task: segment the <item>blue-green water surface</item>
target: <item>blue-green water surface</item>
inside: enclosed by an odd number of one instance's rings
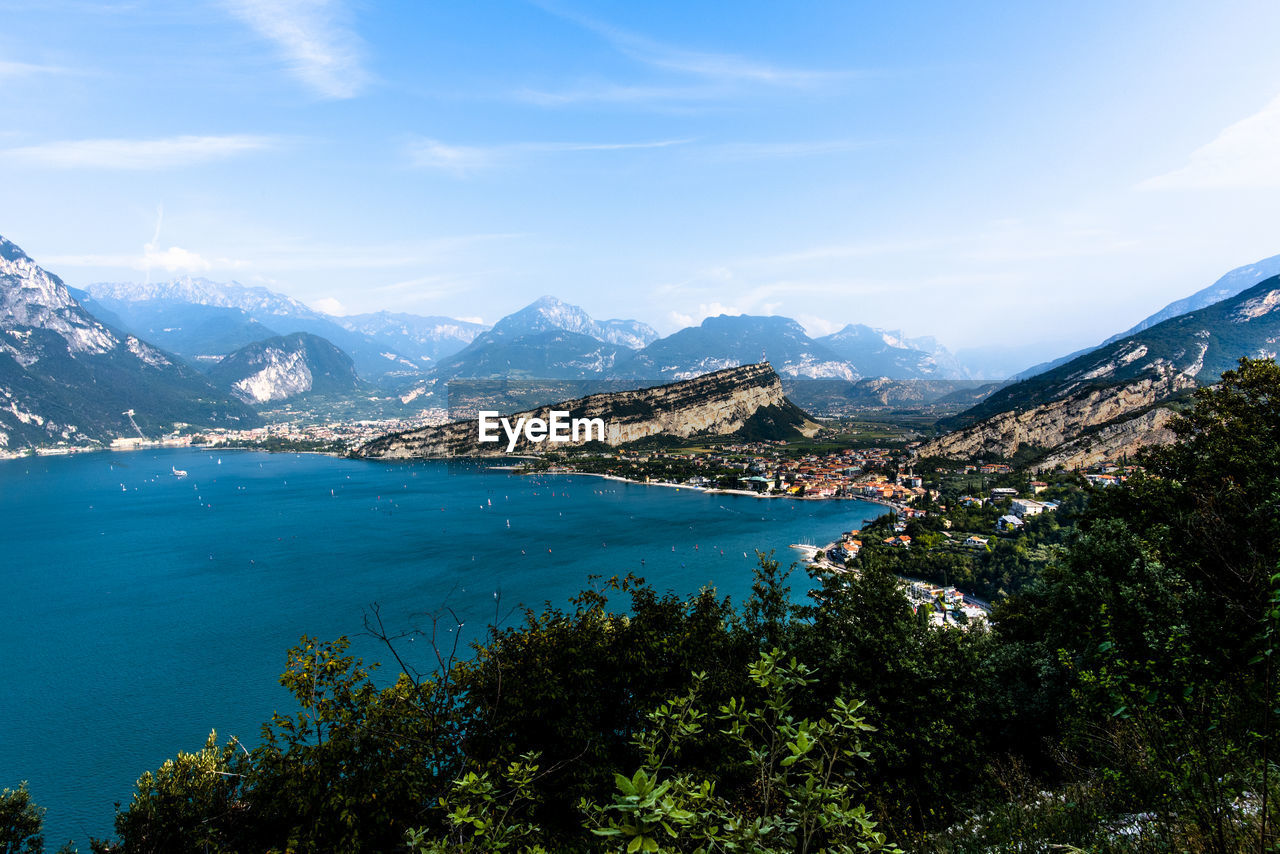
[[[757,547],[791,562],[790,542],[826,542],[884,511],[864,502],[771,500],[631,484],[579,475],[519,476],[476,462],[373,463],[307,455],[170,450],[0,461],[0,788],[28,780],[35,801],[48,808],[45,837],[50,846],[111,834],[114,801],[127,802],[136,776],[182,750],[198,750],[212,728],[252,745],[272,711],[293,708],[278,680],[288,650],[304,633],[324,639],[358,635],[369,603],[380,602],[388,628],[424,625],[423,614],[448,607],[466,622],[464,640],[481,637],[489,622],[519,604],[564,606],[592,575],[639,573],[659,589],[688,594],[708,584],[741,603],[749,591]],[[371,661],[386,656],[369,638],[354,637],[353,650]]]

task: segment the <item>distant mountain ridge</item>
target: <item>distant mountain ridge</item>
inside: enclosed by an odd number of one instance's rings
[[[587,336],[601,342],[629,349],[639,349],[657,339],[659,334],[649,326],[636,320],[613,319],[599,322],[591,318],[583,309],[552,296],[543,296],[521,309],[500,319],[489,332],[496,336],[513,337],[555,330],[560,330]]]
[[[1128,444],[1116,443],[1116,452],[1154,440],[1137,429],[1121,430],[1125,421],[1143,417],[1171,399],[1199,385],[1212,383],[1242,357],[1275,358],[1280,347],[1280,276],[1275,276],[1209,306],[1168,319],[1114,341],[1041,374],[1000,389],[973,408],[943,423],[954,431],[922,448],[921,453],[951,456],[986,454],[1009,457],[1024,445],[1051,450],[1076,441],[1087,432],[1105,428]],[[1149,429],[1164,431],[1164,420],[1149,417]]]
[[[1017,379],[1029,378],[1054,369],[1083,355],[1121,339],[1135,334],[1167,320],[1211,305],[1234,296],[1266,279],[1280,274],[1280,254],[1229,271],[1212,284],[1189,296],[1170,303],[1123,332],[1111,336],[1096,347],[1085,348],[1062,357],[1035,365],[1019,373]]]
[[[789,317],[722,316],[662,338],[650,325],[631,319],[595,320],[583,308],[546,295],[500,319],[493,327],[453,318],[382,311],[342,317],[324,315],[289,297],[262,288],[186,277],[163,283],[97,283],[86,290],[94,308],[189,359],[210,365],[231,351],[289,329],[323,336],[351,354],[362,377],[384,382],[429,375],[435,385],[454,377],[533,376],[568,379],[627,376],[661,379],[688,377],[769,357],[783,376],[851,380],[880,376],[896,379],[957,379],[967,375],[955,357],[931,338],[909,339],[899,334],[852,323],[836,334],[814,340]]]
[[[682,380],[720,369],[767,360],[783,375],[812,378],[857,379],[859,374],[836,353],[811,339],[800,324],[789,318],[774,316],[722,315],[705,318],[700,325],[686,328],[652,343],[617,366],[618,375],[653,379]]]
[[[405,331],[406,324],[370,315],[347,321],[314,310],[297,300],[264,288],[185,277],[165,283],[93,283],[86,288],[94,306],[118,318],[131,333],[155,339],[184,358],[207,365],[216,362],[233,350],[268,337],[303,331],[327,339],[350,355],[361,375],[373,381],[396,382],[423,374],[440,354],[464,347],[469,326],[459,320],[433,342],[423,342],[429,335],[421,329]]]
[[[1166,320],[1204,308],[1239,294],[1265,280],[1280,274],[1280,254],[1229,271],[1209,286],[1185,298],[1172,302],[1124,332],[1112,336],[1103,342],[1103,346],[1145,330]]]
[[[544,296],[499,320],[493,327],[479,334],[463,349],[442,361],[432,371],[431,384],[438,385],[456,378],[529,377],[560,379],[596,378],[609,375],[618,360],[630,353],[630,344],[657,339],[657,333],[651,327],[634,320],[595,321],[581,308],[550,296]]]
[[[461,350],[490,327],[483,324],[441,316],[427,316],[382,311],[368,314],[342,316],[334,319],[347,330],[366,335],[388,343],[410,358],[425,362],[435,362]]]
[[[835,333],[816,339],[817,343],[824,346],[850,363],[859,375],[870,377],[887,377],[891,379],[964,379],[969,375],[953,355],[932,338],[907,339],[899,332],[889,332],[864,325],[851,323]]]
[[[195,371],[136,336],[118,332],[92,316],[76,301],[60,278],[45,271],[13,243],[0,236],[0,448],[10,449],[40,444],[102,442],[141,431],[154,436],[180,422],[209,426],[249,426],[257,421],[251,410],[211,385]]]
[[[426,376],[425,390],[454,378],[517,376],[574,379],[629,376],[656,380],[686,377],[770,357],[783,376],[814,379],[962,379],[969,374],[954,356],[932,338],[908,339],[901,334],[852,323],[833,335],[813,339],[791,318],[738,316],[739,320],[713,318],[663,338],[649,325],[633,319],[596,320],[580,307],[546,295],[500,319],[493,327],[453,318],[382,311],[342,317],[323,314],[290,297],[257,287],[185,277],[162,283],[99,283],[88,286],[86,298],[98,312],[117,319],[124,328],[159,342],[168,349],[207,367],[233,350],[284,332],[304,331],[324,337],[351,355],[361,376],[388,387]]]
[[[103,301],[148,302],[183,302],[192,304],[236,309],[260,316],[325,318],[325,316],[293,298],[260,286],[247,286],[234,281],[221,283],[200,277],[183,276],[173,280],[161,282],[102,282],[89,285],[87,289],[92,296]]]

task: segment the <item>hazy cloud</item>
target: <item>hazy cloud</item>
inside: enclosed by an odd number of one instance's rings
[[[129,269],[148,272],[154,269],[175,273],[180,272],[190,273],[242,267],[244,263],[224,258],[211,259],[189,250],[175,246],[162,249],[149,245],[139,254],[94,254],[45,256],[41,262],[52,268],[73,267]]]
[[[210,270],[214,267],[214,263],[195,252],[174,246],[161,250],[152,246],[148,246],[142,260],[144,270],[160,269],[170,272],[201,272]]]
[[[226,5],[231,13],[246,23],[262,36],[275,43],[290,71],[305,84],[323,97],[339,99],[351,98],[358,94],[370,78],[362,66],[363,43],[350,26],[350,12],[338,0],[227,0]]]
[[[0,149],[0,159],[11,159],[35,165],[56,168],[89,168],[143,170],[171,168],[215,160],[272,147],[278,142],[270,137],[246,135],[222,136],[182,136],[158,139],[99,139],[56,141],[30,146]]]
[[[1152,190],[1181,189],[1205,190],[1226,189],[1280,189],[1280,95],[1258,112],[1227,127],[1213,140],[1193,152],[1185,165],[1171,172],[1148,179],[1139,185],[1139,189]]]
[[[780,86],[803,87],[850,78],[855,72],[790,68],[732,54],[693,50],[666,44],[583,15],[568,11],[550,3],[539,3],[545,11],[572,22],[601,36],[621,53],[641,63],[662,69],[721,81],[750,82]]]
[[[545,142],[522,142],[483,146],[467,146],[447,144],[435,139],[423,138],[408,143],[407,152],[413,166],[451,172],[459,176],[503,164],[519,157],[531,155],[582,152],[599,152],[662,148],[686,144],[692,140],[678,139],[625,143]]]
[[[818,140],[816,141],[799,141],[756,143],[725,143],[712,147],[712,152],[723,159],[734,160],[745,160],[787,158],[797,158],[846,153],[869,147],[872,143],[855,140]]]
[[[720,84],[705,84],[670,86],[628,85],[606,82],[590,81],[568,88],[559,90],[523,89],[515,91],[515,98],[535,105],[553,107],[581,103],[638,103],[656,101],[670,102],[689,101],[703,101],[726,96],[732,90]]]
[[[67,73],[68,69],[58,66],[35,64],[11,61],[0,60],[0,78],[7,77],[26,76],[36,74],[62,74]]]
[[[347,312],[343,304],[335,298],[331,297],[324,297],[313,300],[310,304],[312,308],[323,313],[335,316],[344,316]]]

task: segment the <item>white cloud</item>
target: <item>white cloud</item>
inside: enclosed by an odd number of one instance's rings
[[[734,305],[726,305],[718,301],[713,301],[709,303],[700,303],[698,306],[694,316],[698,318],[698,322],[705,318],[723,315],[738,316],[745,313],[743,309]]]
[[[1227,127],[1215,139],[1193,152],[1185,165],[1171,172],[1148,179],[1139,185],[1139,189],[1154,190],[1179,189],[1205,190],[1226,189],[1280,189],[1280,95],[1258,112]]]
[[[34,165],[56,168],[95,168],[133,170],[150,170],[178,167],[220,159],[273,147],[277,141],[269,137],[246,135],[182,136],[158,139],[97,139],[56,141],[30,146],[0,149],[0,159],[12,159]]]
[[[93,254],[45,256],[41,262],[51,268],[72,267],[131,269],[141,271],[157,269],[173,272],[205,272],[216,268],[223,269],[244,267],[242,262],[224,258],[211,259],[181,247],[171,246],[163,250],[148,244],[141,254]]]
[[[463,175],[493,165],[496,149],[471,146],[449,145],[433,139],[420,139],[408,145],[409,158],[414,166],[451,172],[458,175]]]
[[[564,10],[544,1],[539,4],[546,11],[600,35],[618,51],[639,62],[653,67],[719,81],[760,83],[778,86],[803,87],[849,78],[854,74],[847,71],[822,71],[784,67],[731,54],[691,50],[662,43],[591,18]]]
[[[821,337],[838,331],[844,327],[845,323],[828,317],[824,317],[808,314],[797,314],[794,319],[802,325],[811,337]]]
[[[554,107],[580,103],[598,102],[603,103],[636,103],[652,101],[701,101],[724,97],[731,91],[719,83],[673,86],[628,85],[594,81],[559,90],[534,89],[524,88],[516,91],[513,96],[518,100],[542,106]]]
[[[311,307],[323,313],[336,316],[344,316],[347,312],[342,303],[337,299],[330,297],[324,297],[311,301]]]
[[[460,176],[506,163],[523,156],[542,154],[613,151],[663,148],[690,143],[689,139],[677,139],[627,143],[537,142],[523,142],[484,146],[467,146],[447,144],[435,139],[421,138],[408,144],[407,153],[413,166],[450,172]]]
[[[805,141],[762,143],[726,143],[713,147],[712,152],[727,160],[747,160],[785,158],[795,158],[846,153],[870,147],[871,143],[854,140],[821,140],[817,141]]]
[[[660,44],[648,39],[610,29],[606,31],[611,42],[625,54],[639,61],[656,67],[718,80],[761,83],[778,86],[806,87],[850,77],[849,73],[788,68],[756,61],[733,55],[685,50]]]
[[[176,246],[172,246],[164,250],[160,250],[152,246],[148,245],[142,258],[142,269],[148,270],[157,268],[170,272],[203,272],[214,268],[214,263],[194,252]]]
[[[67,69],[57,66],[44,65],[0,60],[0,78],[5,77],[27,76],[34,74],[62,74],[67,73]]]
[[[349,13],[338,0],[227,0],[227,9],[262,35],[276,44],[291,72],[310,88],[324,97],[338,99],[352,98],[368,83],[369,76],[362,66],[363,43],[348,24]]]

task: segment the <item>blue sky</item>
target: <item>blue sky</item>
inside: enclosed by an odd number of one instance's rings
[[[266,285],[327,310],[358,312],[386,309],[494,320],[547,292],[581,305],[596,317],[637,317],[666,332],[718,312],[795,316],[816,334],[856,321],[937,338],[950,347],[1040,342],[1052,352],[1095,342],[1242,264],[1280,252],[1280,126],[1280,4],[1151,2],[1047,4],[821,3],[362,2],[285,0],[170,3],[0,2],[0,231],[72,284],[194,275]]]

